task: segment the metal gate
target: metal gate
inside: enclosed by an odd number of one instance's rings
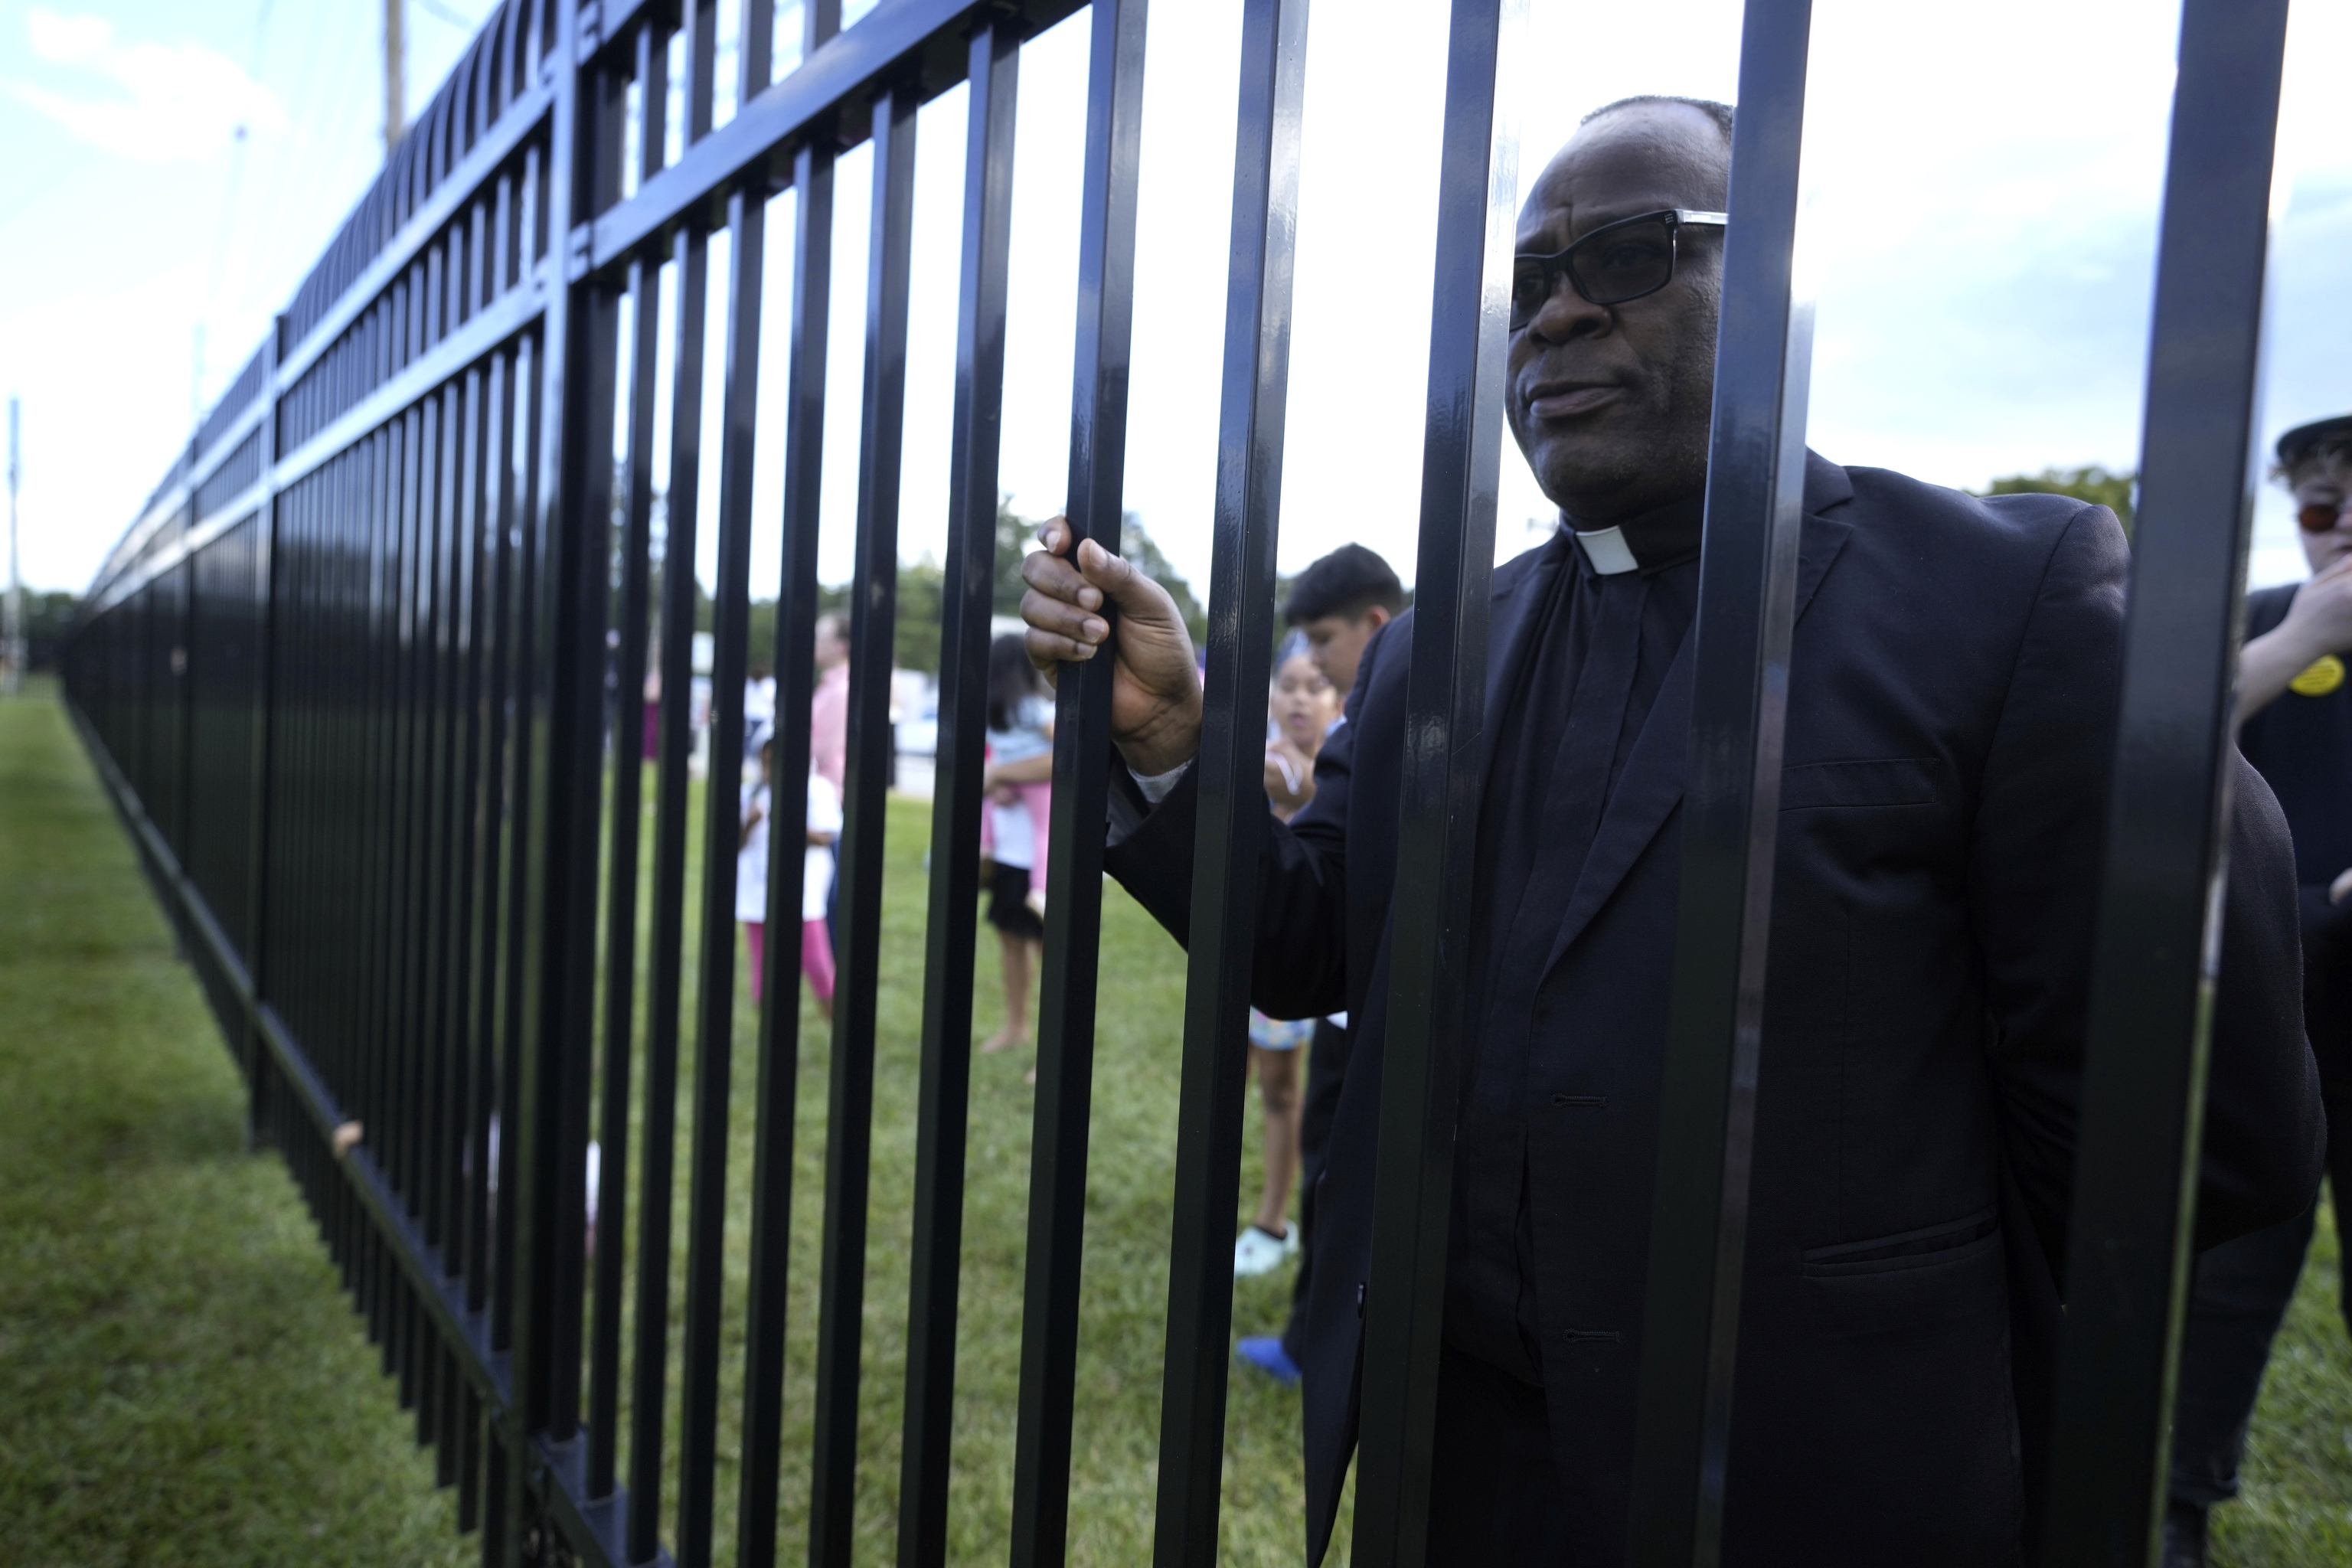
[[[483,1528],[484,1560],[710,1563],[719,1463],[725,1129],[730,1096],[758,1110],[740,1427],[739,1563],[774,1562],[782,1464],[808,1465],[810,1561],[848,1561],[856,1436],[917,109],[968,82],[968,137],[898,1547],[908,1568],[946,1555],[969,1074],[984,670],[1003,405],[1013,111],[1023,41],[1079,8],[1065,0],[886,0],[842,28],[839,0],[807,0],[797,66],[772,81],[772,0],[740,0],[738,110],[714,130],[717,4],[507,0],[415,126],[94,584],[69,658],[69,700],[250,1081],[257,1132],[282,1150],[457,1498],[462,1526]],[[2183,12],[2105,889],[2048,1557],[2061,1563],[2146,1563],[2166,1431],[2186,1257],[2221,783],[2250,512],[2250,435],[2285,0],[2189,0]],[[1682,909],[1642,1375],[1633,1535],[1637,1561],[1713,1561],[1720,1521],[1789,654],[1811,303],[1793,291],[1808,0],[1748,0],[1745,30],[1685,801]],[[1401,878],[1387,1045],[1354,1557],[1410,1563],[1425,1524],[1517,149],[1496,84],[1526,0],[1453,0]],[[707,310],[722,312],[711,755],[740,754],[766,198],[795,191],[779,689],[808,690],[836,161],[870,138],[874,188],[856,539],[841,956],[832,1053],[813,1448],[784,1453],[782,1358],[797,1015],[762,1011],[747,1089],[730,1082],[737,799],[722,770],[689,843],[688,641],[662,637],[655,800],[604,739],[643,722],[647,626],[692,624],[693,574],[669,569],[651,599],[658,405],[669,424],[667,560],[694,560]],[[1214,1562],[1307,0],[1246,0],[1161,1440],[1157,1561]],[[1017,1565],[1065,1558],[1109,761],[1107,658],[1061,682],[1010,1556]],[[1093,0],[1067,516],[1115,550],[1120,534],[1145,0]],[[806,707],[782,703],[776,814],[795,820],[808,768]],[[581,1223],[592,1137],[604,1152],[593,1237]],[[685,1181],[682,1299],[672,1298],[672,1200]],[[683,62],[683,135],[665,157],[673,58]],[[699,856],[703,920],[687,951],[689,859]],[[682,1178],[676,1120],[682,1058],[692,1063]],[[657,276],[676,285],[669,386]],[[674,1471],[676,1539],[658,1539],[664,1478]],[[769,950],[771,995],[793,994],[780,942]]]

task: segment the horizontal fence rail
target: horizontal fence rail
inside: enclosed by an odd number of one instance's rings
[[[880,0],[844,27],[842,0],[503,0],[92,581],[67,670],[71,710],[245,1073],[256,1141],[280,1151],[485,1563],[845,1564],[856,1547],[871,1300],[867,1259],[903,1250],[908,1274],[895,1546],[901,1568],[938,1568],[950,1554],[992,588],[1004,409],[1013,156],[1024,46],[1089,13],[1067,506],[1069,530],[1121,548],[1147,0]],[[2075,1293],[2044,1485],[2029,1487],[2053,1564],[2148,1561],[2161,1485],[2195,1187],[2284,0],[2186,0],[2071,1264]],[[1796,610],[1811,305],[1795,263],[1811,5],[1748,0],[1697,620],[1638,1437],[1630,1457],[1632,1560],[1718,1560],[1728,1481],[1783,733]],[[1406,759],[1362,1337],[1358,1563],[1406,1566],[1444,1544],[1429,1538],[1457,1110],[1474,1028],[1468,934],[1488,735],[1490,567],[1505,416],[1507,288],[1517,202],[1539,165],[1517,144],[1525,0],[1444,0],[1450,16]],[[1158,1471],[1155,1562],[1216,1562],[1309,0],[1244,0]],[[1059,682],[1008,1541],[990,1552],[1040,1566],[1070,1557],[1071,1485],[1107,816],[1128,782],[1110,744],[1113,658],[1068,667]],[[905,1237],[872,1226],[887,801],[920,107],[967,89],[911,1218]],[[815,739],[814,654],[837,173],[845,151],[870,149],[852,577],[829,1037],[803,1041],[797,864]],[[771,580],[754,557],[762,430],[782,443],[781,555]],[[737,886],[751,807],[782,826],[765,889]],[[823,1129],[816,1234],[795,1238],[800,1135]],[[758,662],[775,673],[773,723],[745,711]],[[739,910],[764,908],[771,935],[744,960]],[[823,1113],[799,1104],[801,1072],[822,1051]],[[764,312],[789,349],[761,386]],[[812,1371],[788,1385],[787,1342],[813,1339]],[[765,740],[764,797],[738,774]]]

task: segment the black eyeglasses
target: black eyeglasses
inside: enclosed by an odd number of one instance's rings
[[[1679,229],[1684,226],[1726,227],[1726,213],[1669,209],[1632,216],[1599,227],[1555,255],[1520,255],[1515,258],[1510,326],[1515,333],[1528,326],[1549,300],[1563,275],[1584,300],[1597,306],[1612,306],[1650,294],[1664,288],[1674,277]]]

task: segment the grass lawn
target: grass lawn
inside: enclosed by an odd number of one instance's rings
[[[1070,1527],[1072,1563],[1129,1565],[1150,1557],[1183,993],[1183,953],[1116,885],[1106,885]],[[895,1560],[921,1004],[929,802],[895,797],[888,820],[865,1315],[856,1530],[861,1562]],[[974,1057],[959,1330],[956,1469],[950,1490],[950,1554],[960,1563],[998,1560],[1009,1537],[1034,1090],[1024,1080],[1034,1050]],[[829,1029],[803,997],[795,1131],[782,1535],[788,1545],[804,1541],[826,1142]],[[1304,1550],[1297,1394],[1239,1368],[1230,1384],[1222,1558],[1234,1563],[1295,1564]],[[752,1160],[756,1026],[740,941],[728,1176],[728,1237],[716,1539],[730,1542],[741,1457],[731,1422],[740,1404]],[[1236,1283],[1235,1334],[1277,1332],[1287,1312],[1291,1270]],[[982,927],[974,1031],[992,1034],[1003,1016],[995,934]],[[684,1237],[694,1041],[681,1052],[677,1237]],[[1255,1110],[1248,1117],[1242,1205],[1255,1209],[1259,1165]],[[653,777],[648,769],[640,916],[650,902]],[[677,1431],[682,1331],[673,1321],[668,1429]],[[688,872],[688,952],[698,940],[699,862]],[[664,1493],[665,1539],[675,1540],[676,1441]],[[672,1315],[684,1295],[683,1239],[673,1253]],[[689,843],[701,842],[700,791],[689,810]],[[693,1017],[693,965],[688,964],[685,1015]],[[632,1121],[642,1122],[641,1082]]]
[[[2239,1501],[2213,1511],[2211,1560],[2216,1568],[2264,1568],[2275,1564],[2341,1564],[2352,1563],[2352,1349],[2338,1306],[2338,1246],[2332,1214],[2324,1206],[2298,1293],[2273,1351],[2249,1440]]]
[[[61,714],[38,699],[0,705],[0,1563],[455,1563],[470,1556],[363,1339],[280,1166],[241,1152],[241,1086]],[[1108,889],[1071,1531],[1074,1563],[1127,1565],[1149,1559],[1182,985],[1181,953],[1121,892]],[[959,1563],[999,1560],[1008,1524],[1032,1094],[1018,1051],[975,1059],[962,1290],[952,1552]],[[889,825],[857,1524],[860,1562],[890,1562],[898,1479],[928,805],[896,800]],[[2257,1415],[2245,1502],[2216,1516],[2217,1563],[2292,1564],[2352,1562],[2352,1363],[2336,1310],[2333,1235],[2324,1228]],[[824,1027],[804,1010],[796,1133],[783,1540],[797,1557],[804,1524],[827,1075]],[[1230,1405],[1223,1558],[1236,1564],[1296,1563],[1301,1541],[1296,1396],[1237,1373]],[[754,1016],[739,996],[730,1139],[728,1320],[740,1330],[747,1239]],[[1282,1321],[1290,1275],[1286,1271],[1238,1286],[1236,1331],[1270,1332]],[[1002,1017],[992,934],[982,933],[977,1023],[985,1033]],[[730,1542],[740,1450],[720,1433],[719,1541]],[[690,1039],[679,1105],[683,1175],[692,1068]],[[730,1416],[740,1374],[740,1338],[724,1361]],[[1255,1201],[1254,1111],[1242,1201]]]
[[[281,1164],[244,1152],[242,1083],[60,710],[44,694],[0,703],[0,1563],[67,1565],[453,1564],[474,1560],[384,1378]]]

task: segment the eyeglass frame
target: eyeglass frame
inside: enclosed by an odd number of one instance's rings
[[[1580,297],[1600,308],[1606,309],[1658,292],[1673,281],[1679,260],[1679,235],[1683,226],[1726,228],[1729,220],[1727,213],[1670,207],[1633,215],[1597,227],[1558,252],[1546,255],[1517,253],[1513,257],[1515,297],[1517,268],[1530,261],[1541,267],[1545,284],[1543,303],[1510,329],[1515,332],[1527,330],[1556,294],[1559,280],[1564,276]],[[1654,287],[1603,301],[1594,300],[1576,273],[1571,258],[1576,252],[1613,231],[1638,223],[1653,222],[1664,219],[1668,232],[1669,248],[1665,276]]]

